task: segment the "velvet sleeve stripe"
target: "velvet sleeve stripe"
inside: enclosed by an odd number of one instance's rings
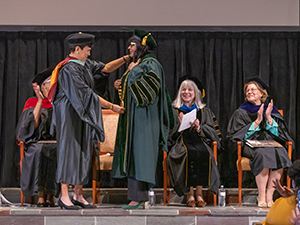
[[[157,75],[157,74],[152,71],[150,71],[141,78],[143,79],[138,80],[133,84],[129,87],[133,93],[138,105],[142,107],[153,103],[154,100],[157,96],[159,92],[160,88],[160,79]]]
[[[140,80],[137,81],[136,84],[138,88],[144,97],[144,99],[146,99],[145,103],[147,106],[150,102],[151,104],[153,99],[154,99],[152,95],[154,94],[150,93],[150,92],[149,88],[148,90],[146,84],[143,82],[141,82],[145,80],[142,79],[142,81]]]
[[[160,77],[153,71],[149,71],[147,74],[147,78],[148,76],[151,80],[155,81],[154,84],[156,83],[157,84],[156,87],[157,85],[159,90],[161,81]]]
[[[158,82],[150,76],[145,76],[144,79],[144,81],[155,94],[156,95],[158,94],[160,86],[160,83],[156,83]]]
[[[222,138],[219,126],[217,120],[215,116],[213,116],[213,120],[215,129],[220,140],[222,140]]]
[[[138,107],[139,105],[143,105],[144,103],[143,99],[137,87],[133,84],[130,86],[130,88],[137,102]]]

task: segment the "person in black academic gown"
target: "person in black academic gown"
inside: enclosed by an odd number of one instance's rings
[[[22,161],[22,169],[20,186],[24,195],[27,196],[39,195],[37,206],[42,207],[54,206],[53,197],[54,194],[58,194],[58,186],[55,182],[56,166],[57,166],[56,157],[56,150],[55,135],[50,135],[50,126],[52,119],[52,105],[47,99],[50,83],[50,79],[53,68],[49,67],[49,68],[37,74],[32,82],[33,89],[37,97],[38,98],[29,98],[26,102],[18,123],[16,130],[17,142],[23,141],[25,144],[25,150],[24,157]],[[41,143],[45,140],[54,142],[52,143]]]
[[[94,140],[100,141],[104,141],[104,134],[102,116],[101,111],[102,107],[109,108],[115,112],[120,113],[124,113],[124,108],[109,102],[100,97],[93,91],[94,83],[94,75],[103,72],[109,73],[115,70],[125,63],[129,56],[127,55],[118,59],[114,60],[107,64],[97,61],[88,59],[94,40],[94,35],[79,32],[69,35],[66,39],[69,46],[69,56],[55,67],[52,75],[49,94],[53,104],[53,123],[56,129],[58,148],[58,163],[56,177],[56,181],[61,184],[61,196],[58,203],[61,208],[73,210],[79,209],[77,206],[84,208],[95,208],[89,204],[83,196],[82,191],[83,185],[89,181],[89,174],[91,167],[93,152],[93,146]],[[75,185],[74,196],[70,201],[68,189],[69,184]]]
[[[219,127],[215,116],[211,109],[206,106],[203,102],[203,98],[205,94],[202,83],[195,77],[184,76],[180,80],[180,86],[177,97],[173,103],[174,113],[176,121],[174,128],[170,132],[168,142],[169,153],[167,158],[168,172],[171,185],[179,196],[187,194],[187,206],[192,207],[204,207],[206,203],[203,198],[202,191],[202,186],[207,186],[216,193],[220,184],[220,177],[211,146],[212,141],[216,141],[218,150],[222,150],[222,139]],[[192,111],[197,109],[196,118],[191,124],[191,127],[182,131],[178,131],[182,121],[183,115]],[[196,188],[196,194],[194,197],[194,188]]]
[[[250,166],[255,178],[258,189],[258,207],[270,207],[273,203],[273,194],[275,189],[273,183],[276,179],[280,180],[284,168],[291,166],[291,161],[288,156],[286,148],[284,147],[286,141],[292,141],[285,124],[283,118],[274,105],[272,99],[269,104],[264,104],[268,96],[267,90],[268,86],[265,82],[258,77],[248,78],[248,82],[244,85],[244,92],[246,96],[246,100],[233,114],[229,122],[228,129],[228,139],[232,146],[236,146],[236,141],[242,141],[242,155],[250,159]],[[274,146],[268,147],[251,147],[245,144],[245,139],[254,140],[274,140],[282,145],[281,147]]]

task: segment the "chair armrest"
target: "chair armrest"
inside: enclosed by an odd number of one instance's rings
[[[241,142],[242,141],[238,141],[237,144],[238,150],[237,148],[238,152],[237,150],[238,156],[238,164],[237,167],[238,165],[238,170],[242,170],[242,166],[241,161],[242,157]]]
[[[217,143],[218,142],[214,141],[210,144],[212,144],[214,156],[216,164],[217,164]]]
[[[287,144],[286,145],[288,149],[288,155],[291,161],[292,155],[292,143],[293,142],[289,141],[285,143]],[[289,176],[287,174],[287,187],[290,188],[291,186],[291,181]]]

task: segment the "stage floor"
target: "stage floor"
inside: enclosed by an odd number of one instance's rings
[[[199,225],[251,225],[255,222],[260,222],[264,220],[269,210],[268,208],[260,208],[255,204],[249,204],[239,207],[237,203],[231,203],[224,207],[213,206],[212,203],[203,208],[192,208],[188,207],[184,204],[174,202],[165,206],[161,203],[154,206],[146,210],[141,207],[135,210],[124,210],[120,207],[125,204],[103,203],[103,197],[100,205],[96,203],[97,209],[91,209],[69,210],[63,210],[58,207],[46,208],[40,208],[35,205],[27,205],[22,207],[16,202],[11,205],[2,203],[0,210],[0,225],[7,225],[11,224],[16,225],[30,224],[39,225],[58,225],[62,224],[67,225],[126,225],[163,225],[161,224],[180,225],[192,224]],[[7,194],[9,200],[13,199],[11,194],[19,193],[14,189],[5,189],[3,193]],[[86,199],[91,203],[91,198],[89,197]],[[86,193],[90,193],[89,189]],[[104,192],[110,191],[106,189]]]
[[[27,224],[42,225],[60,225],[58,224],[71,225],[81,224],[88,225],[100,225],[104,224],[115,225],[141,225],[139,224],[148,225],[160,225],[164,224],[179,225],[189,224],[206,225],[233,225],[251,225],[255,222],[262,221],[265,217],[268,211],[268,208],[260,208],[252,206],[237,206],[231,205],[224,207],[207,206],[203,208],[190,208],[183,205],[170,205],[166,206],[160,205],[156,205],[148,210],[141,208],[134,210],[122,210],[121,205],[111,204],[97,204],[97,209],[91,209],[69,210],[63,210],[58,207],[46,208],[39,208],[34,205],[30,207],[8,206],[4,206],[0,207],[0,224],[6,225],[10,224],[19,225]]]

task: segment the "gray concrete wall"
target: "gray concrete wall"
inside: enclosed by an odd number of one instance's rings
[[[24,1],[14,0],[0,0],[0,25],[65,25],[128,26],[299,26],[299,0],[197,0],[152,0],[150,1],[140,0],[55,0],[48,1],[42,0],[28,0]]]

